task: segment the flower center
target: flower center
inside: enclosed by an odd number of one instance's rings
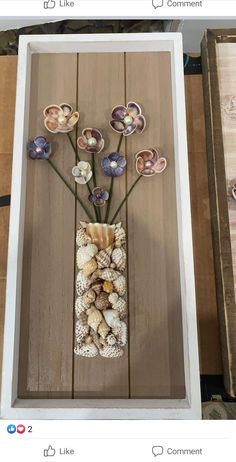
[[[110,164],[110,166],[112,169],[116,169],[118,165],[116,161],[112,161]]]
[[[124,118],[124,122],[126,126],[128,126],[132,125],[133,121],[132,117],[131,116],[127,116]]]
[[[61,125],[65,125],[67,123],[67,119],[65,115],[59,115],[58,120],[59,124]]]
[[[91,147],[95,147],[97,145],[97,141],[95,137],[92,137],[88,139],[88,145]]]
[[[43,152],[42,149],[43,148],[37,147],[36,149],[36,153],[42,153]]]

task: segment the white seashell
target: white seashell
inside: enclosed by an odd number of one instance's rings
[[[96,357],[98,354],[98,349],[94,343],[90,343],[92,344],[85,344],[81,346],[77,346],[74,350],[75,354],[79,355],[80,356],[92,358],[92,357]]]
[[[111,358],[115,358],[122,357],[124,353],[123,349],[120,346],[116,345],[111,346],[107,345],[109,346],[104,346],[104,347],[100,349],[100,354],[102,357]]]
[[[99,325],[103,319],[101,312],[94,307],[93,307],[87,310],[88,319],[87,322],[89,327],[90,327],[97,333]]]
[[[113,244],[109,246],[105,249],[105,250],[107,254],[111,257],[114,246]]]
[[[76,315],[78,318],[80,314],[84,312],[89,308],[89,304],[85,303],[82,296],[78,296],[75,303],[75,309]]]
[[[121,327],[116,327],[112,329],[112,332],[116,338],[119,345],[123,347],[127,344],[128,338],[128,331],[127,326],[125,322],[121,321],[120,326]]]
[[[84,338],[88,335],[89,331],[89,328],[87,324],[85,325],[81,324],[81,322],[79,319],[76,323],[75,330],[75,336],[76,340],[79,344],[83,342]]]
[[[119,248],[115,248],[113,251],[112,256],[112,260],[115,264],[117,269],[122,272],[125,270],[126,264],[126,254],[125,250],[121,247]]]
[[[93,289],[96,294],[99,295],[101,293],[103,285],[103,281],[102,280],[98,281],[100,280],[94,280],[96,281],[92,283],[91,288],[92,289]]]
[[[82,272],[81,270],[77,275],[76,282],[76,289],[78,296],[83,295],[86,290],[89,289],[90,285],[91,282],[89,278],[85,277]]]
[[[120,319],[124,319],[127,315],[127,304],[126,300],[122,299],[123,298],[118,298],[118,301],[112,305],[112,307],[113,309],[118,311]]]
[[[98,334],[104,339],[105,339],[110,330],[109,326],[107,324],[104,320],[102,320],[98,328]]]
[[[83,227],[79,227],[76,234],[76,245],[80,247],[85,245],[92,241],[91,240],[91,239],[87,234],[84,228]]]
[[[97,246],[93,244],[90,243],[85,246],[81,247],[77,250],[77,265],[79,269],[83,269],[85,264],[89,261],[97,254],[98,250]]]
[[[122,228],[121,223],[120,223],[116,225],[114,234],[115,236],[115,245],[116,247],[120,247],[124,244],[126,243],[126,233],[124,229]]]
[[[83,272],[84,276],[88,277],[94,273],[94,272],[97,268],[97,262],[95,258],[93,258],[86,263],[85,264],[83,268]]]
[[[111,225],[98,223],[87,223],[86,226],[86,231],[88,235],[91,239],[94,244],[100,249],[98,250],[104,249],[108,247],[112,244],[114,243],[114,239],[115,225]]]
[[[97,264],[98,264],[98,268],[108,268],[110,265],[111,261],[110,257],[106,251],[105,250],[100,250],[96,256]]]
[[[99,272],[99,277],[104,280],[111,282],[115,281],[120,275],[120,273],[110,268],[105,268],[107,269],[101,270]]]
[[[110,310],[105,310],[103,311],[103,315],[105,319],[105,320],[109,327],[113,328],[118,327],[120,327],[121,323],[120,318],[119,320],[119,315],[118,311],[112,310],[114,309],[108,309]]]
[[[124,276],[122,275],[120,275],[113,283],[115,291],[121,296],[124,296],[126,292],[126,280]]]
[[[106,338],[106,343],[111,346],[116,344],[117,342],[117,340],[114,334],[109,334]]]
[[[116,302],[117,304],[117,302],[119,298],[118,294],[116,292],[112,292],[109,296],[109,301],[113,306]]]

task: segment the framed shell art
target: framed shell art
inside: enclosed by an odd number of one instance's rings
[[[187,159],[181,35],[177,34],[102,34],[100,35],[22,37],[20,46],[14,156],[13,184],[9,252],[2,397],[2,417],[20,418],[133,419],[201,418],[192,241]],[[142,77],[143,67],[146,71],[145,83]]]

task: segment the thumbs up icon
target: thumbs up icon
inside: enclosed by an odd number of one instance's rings
[[[44,9],[51,9],[55,8],[56,4],[55,0],[47,0],[49,1],[45,1],[44,4]]]
[[[47,450],[46,448],[44,451],[44,457],[51,457],[55,456],[56,452],[57,451],[53,448],[52,447],[50,444]]]

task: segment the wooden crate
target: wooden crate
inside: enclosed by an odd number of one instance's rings
[[[236,314],[235,295],[236,273],[236,203],[230,193],[230,183],[236,176],[235,148],[236,144],[236,123],[229,110],[231,98],[236,95],[235,89],[236,83],[235,71],[236,67],[236,30],[207,30],[202,43],[202,50],[207,133],[208,164],[212,218],[212,223],[217,291],[218,308],[220,319],[224,373],[226,390],[231,396],[236,397]]]
[[[20,46],[10,229],[2,397],[2,417],[45,418],[200,418],[200,400],[191,222],[189,192],[181,34],[114,34],[106,35],[22,37]],[[108,127],[111,107],[131,100],[138,101],[147,117],[148,127],[142,136],[133,136],[124,141],[121,150],[127,153],[129,161],[127,172],[115,185],[115,208],[135,178],[134,154],[144,147],[159,146],[168,159],[168,168],[163,176],[142,180],[118,218],[126,226],[128,237],[128,263],[129,345],[123,358],[114,360],[77,358],[73,355],[74,313],[75,232],[80,220],[86,217],[47,163],[28,160],[26,153],[27,139],[43,132],[42,110],[46,105],[66,101],[79,108],[81,115],[79,127],[94,126],[101,129],[105,136],[107,153],[115,150],[118,140]],[[67,138],[61,135],[54,161],[58,168],[70,177],[71,168],[75,163],[74,155]],[[106,180],[102,176],[97,178],[106,187]]]

